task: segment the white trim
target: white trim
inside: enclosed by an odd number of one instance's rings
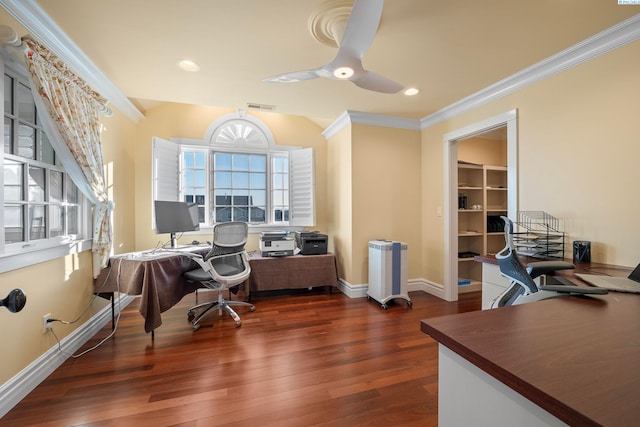
[[[444,300],[444,285],[440,284],[422,278],[418,279],[409,279],[407,287],[408,292],[421,291],[435,296],[439,298]]]
[[[422,130],[490,102],[494,101],[504,96],[522,89],[530,85],[604,54],[617,48],[640,39],[640,13],[541,61],[452,104],[420,120]]]
[[[362,284],[356,285],[352,284],[341,278],[338,278],[338,289],[343,293],[350,298],[363,298],[367,296],[368,284]]]
[[[63,364],[68,357],[66,354],[72,354],[76,351],[112,320],[111,313],[111,304],[108,304],[90,319],[66,337],[61,340],[60,344],[63,354],[59,350],[57,344],[52,347],[9,380],[0,386],[0,419],[5,415],[27,395],[59,367]],[[116,312],[127,306],[135,297],[122,294],[115,303]]]
[[[91,250],[92,246],[92,239],[86,239],[84,240],[60,244],[52,247],[41,249],[43,248],[30,251],[23,250],[20,254],[13,254],[0,256],[0,273],[18,269],[45,262],[72,254],[81,252]]]
[[[457,283],[458,269],[457,256],[453,257],[458,251],[458,215],[457,202],[458,186],[457,165],[458,159],[456,142],[461,139],[468,138],[498,127],[507,125],[507,135],[508,199],[508,215],[514,219],[517,211],[517,177],[518,157],[517,152],[518,148],[517,137],[517,110],[514,109],[448,133],[443,136],[444,147],[443,152],[444,186],[443,190],[444,194],[444,289],[443,298],[448,301],[456,301],[458,297],[458,287]]]
[[[330,125],[321,134],[328,140],[341,130],[350,124],[361,124],[375,126],[380,126],[390,128],[395,128],[411,130],[421,130],[420,120],[379,114],[366,113],[357,111],[348,110],[343,113]]]
[[[36,38],[71,67],[75,72],[131,120],[135,123],[143,118],[143,114],[131,102],[102,72],[42,9],[35,0],[0,0],[0,5],[14,18],[21,24]]]

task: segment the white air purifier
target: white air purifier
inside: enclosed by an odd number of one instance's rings
[[[369,242],[369,282],[367,294],[367,299],[373,299],[381,304],[382,308],[386,310],[388,307],[387,302],[394,299],[405,299],[409,308],[413,305],[408,295],[407,243],[384,240],[375,240]]]

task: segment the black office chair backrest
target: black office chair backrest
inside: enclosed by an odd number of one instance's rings
[[[504,229],[506,246],[496,255],[502,275],[526,288],[531,294],[540,291],[531,276],[530,276],[525,267],[520,261],[517,254],[513,240],[514,226],[512,221],[507,216],[501,216],[506,225]]]

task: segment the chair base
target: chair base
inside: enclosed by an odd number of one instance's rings
[[[224,309],[235,321],[237,327],[241,326],[242,323],[239,315],[230,307],[235,306],[241,306],[248,307],[251,312],[255,310],[255,306],[249,302],[225,300],[222,295],[222,291],[219,289],[217,299],[216,301],[199,304],[190,308],[188,312],[188,319],[190,322],[194,331],[200,329],[200,320],[212,309],[217,308],[220,315]],[[204,308],[200,313],[196,315],[196,311],[202,308]]]

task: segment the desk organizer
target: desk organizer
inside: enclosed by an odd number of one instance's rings
[[[522,211],[518,213],[518,219],[516,223],[519,231],[513,233],[514,243],[518,255],[539,258],[555,258],[564,259],[564,254],[566,232],[561,230],[560,220],[545,212],[541,211]]]

